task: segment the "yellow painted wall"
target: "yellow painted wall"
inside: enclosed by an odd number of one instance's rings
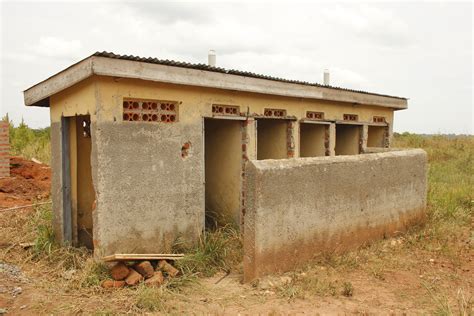
[[[77,115],[85,115],[90,114],[91,118],[91,121],[96,121],[96,106],[97,102],[96,97],[96,81],[97,77],[91,77],[61,92],[50,97],[50,112],[51,122],[60,122],[61,116],[70,117]]]
[[[91,138],[83,136],[82,119],[83,117],[76,117],[76,132],[77,142],[76,140],[77,157],[74,157],[76,161],[76,166],[77,182],[75,195],[77,200],[77,236],[78,244],[92,249],[92,227],[93,229],[92,212],[93,205],[95,198],[95,192],[92,184],[91,161]]]
[[[59,123],[62,116],[69,118],[69,134],[70,150],[69,154],[70,166],[72,222],[72,237],[74,243],[78,243],[79,239],[78,228],[84,227],[88,229],[92,228],[92,219],[91,212],[95,194],[92,182],[92,177],[90,161],[91,153],[91,138],[84,139],[81,134],[82,129],[80,119],[76,116],[83,115],[90,115],[91,122],[96,120],[96,84],[93,78],[89,78],[57,94],[50,97],[50,113],[51,123]]]
[[[92,120],[107,121],[122,120],[122,104],[123,98],[134,98],[178,101],[182,102],[179,108],[179,121],[185,124],[206,117],[212,117],[212,104],[239,105],[241,112],[262,115],[265,108],[286,109],[288,116],[295,116],[299,119],[305,118],[307,111],[313,111],[324,112],[325,120],[342,120],[345,113],[358,115],[361,122],[372,122],[373,116],[384,116],[388,124],[393,124],[393,110],[387,108],[365,105],[356,105],[348,103],[285,97],[243,92],[188,86],[184,86],[134,79],[118,78],[95,76],[93,81],[97,86],[97,96],[100,106],[97,110],[96,118]],[[295,157],[299,156],[299,137],[295,137]],[[255,140],[255,134],[249,135],[251,143]],[[299,128],[297,124],[294,132],[298,132]]]
[[[385,141],[386,127],[380,126],[369,126],[368,129],[368,134],[367,147],[384,147]]]
[[[288,120],[272,119],[261,119],[257,121],[257,160],[270,159],[281,159],[288,158],[287,132],[288,128]]]
[[[287,115],[295,116],[299,119],[305,118],[306,111],[317,111],[324,112],[326,120],[342,120],[344,113],[357,114],[360,122],[371,122],[373,116],[384,116],[390,125],[393,121],[393,110],[386,108],[361,105],[353,105],[347,103],[284,97],[215,89],[176,85],[133,79],[116,79],[109,77],[95,77],[94,81],[97,85],[100,108],[97,109],[97,120],[104,121],[122,120],[122,104],[123,98],[135,98],[179,101],[183,102],[179,108],[179,120],[185,123],[200,119],[204,116],[211,117],[212,113],[211,108],[213,104],[239,105],[241,112],[263,114],[265,108],[279,108],[287,110]],[[294,141],[299,142],[297,136]],[[295,144],[297,149],[299,144]]]
[[[360,122],[371,122],[373,116],[384,116],[389,125],[393,125],[393,110],[386,108],[364,105],[353,105],[347,103],[284,97],[198,87],[184,86],[132,79],[93,76],[51,97],[50,104],[51,122],[60,122],[61,115],[70,116],[82,114],[91,114],[91,122],[100,121],[111,121],[122,120],[122,104],[123,98],[135,98],[180,101],[182,102],[179,109],[179,120],[184,123],[200,119],[204,116],[210,117],[212,104],[240,105],[241,112],[248,112],[252,114],[263,114],[265,108],[277,108],[286,109],[288,115],[295,116],[299,119],[305,118],[306,111],[317,111],[324,112],[326,120],[342,120],[343,113],[358,114]],[[299,139],[295,138],[296,147],[299,148]]]
[[[300,157],[310,157],[325,156],[326,153],[325,142],[326,129],[330,127],[328,125],[307,123],[300,125]]]
[[[242,145],[241,121],[235,121],[219,119],[208,119],[205,123],[205,177],[206,185],[205,189],[206,195],[206,215],[211,215],[218,225],[224,225],[233,221],[237,226],[240,221],[240,200],[241,184],[242,158]]]
[[[335,150],[337,155],[352,155],[359,154],[359,145],[361,129],[362,127],[358,125],[336,124],[336,146]]]

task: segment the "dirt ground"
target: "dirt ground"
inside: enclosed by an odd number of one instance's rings
[[[51,176],[51,170],[49,166],[41,163],[36,163],[32,161],[24,159],[20,157],[11,157],[10,162],[11,169],[9,178],[0,178],[0,210],[13,207],[32,204],[36,201],[43,201],[48,199],[50,194]]]
[[[36,213],[31,207],[15,210],[4,210],[11,207],[49,200],[50,170],[47,166],[14,157],[12,161],[12,178],[0,180],[0,314],[16,315],[63,314],[91,314],[95,315],[163,313],[168,314],[311,314],[333,315],[338,314],[446,314],[473,314],[472,305],[474,290],[474,258],[471,247],[473,240],[474,223],[456,237],[451,250],[435,243],[420,246],[416,240],[418,233],[402,234],[398,237],[381,241],[343,256],[328,256],[305,267],[300,267],[293,272],[265,278],[251,284],[242,284],[240,268],[228,275],[223,272],[209,278],[200,277],[177,290],[148,293],[144,287],[107,290],[97,286],[84,287],[79,285],[75,276],[81,272],[74,269],[60,269],[61,263],[35,258],[31,249],[24,249],[23,243],[33,242],[35,236],[30,231],[31,219]]]

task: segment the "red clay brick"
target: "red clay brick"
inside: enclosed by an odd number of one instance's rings
[[[165,260],[160,260],[158,266],[162,271],[167,272],[167,274],[171,277],[172,277],[176,276],[179,272],[179,270],[174,267]]]
[[[125,281],[127,285],[132,285],[130,286],[136,285],[142,281],[144,280],[143,276],[132,268],[130,268],[130,272]]]
[[[153,286],[158,287],[162,285],[164,281],[164,277],[161,271],[156,271],[152,277],[144,281],[147,286]]]
[[[148,261],[143,261],[139,263],[135,265],[134,264],[134,269],[139,273],[145,278],[149,278],[153,276],[154,274],[154,269],[150,262]]]
[[[111,274],[113,279],[116,280],[123,280],[129,275],[130,271],[130,270],[124,263],[120,262],[119,262],[111,268]]]

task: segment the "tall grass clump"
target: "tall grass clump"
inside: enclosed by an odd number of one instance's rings
[[[8,115],[7,115],[2,119],[10,123],[9,131],[10,145],[10,154],[21,156],[27,159],[31,159],[34,158],[46,164],[50,164],[51,154],[50,131],[50,127],[38,129],[32,129],[22,120],[18,126],[15,126],[13,122],[9,120]]]
[[[187,247],[179,241],[175,245],[175,251],[187,253],[185,257],[177,262],[177,267],[185,274],[198,274],[206,276],[211,276],[220,271],[230,272],[234,268],[241,262],[243,254],[241,236],[239,231],[235,228],[231,226],[226,226],[210,231],[205,231],[202,235],[197,244],[193,247]]]
[[[33,245],[33,251],[35,256],[48,255],[52,253],[57,246],[55,240],[54,232],[52,225],[52,219],[53,217],[51,207],[50,205],[40,205],[35,207],[35,211],[32,216],[30,220],[30,225],[34,233],[33,233],[35,237]]]
[[[109,277],[109,270],[105,263],[97,260],[92,257],[91,251],[83,247],[73,247],[70,245],[61,245],[56,241],[52,223],[53,218],[51,205],[41,205],[35,207],[29,222],[29,233],[34,240],[31,250],[31,254],[30,259],[36,262],[43,263],[50,267],[53,267],[54,271],[58,276],[69,275],[68,279],[73,287],[78,288],[99,286],[101,281]]]

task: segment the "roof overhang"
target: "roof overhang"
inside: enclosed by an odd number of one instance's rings
[[[232,74],[190,68],[186,68],[128,60],[95,56],[91,56],[31,87],[24,91],[24,101],[26,106],[36,106],[49,107],[49,97],[78,83],[94,75],[137,79],[174,84],[238,91],[281,96],[344,102],[391,108],[397,110],[407,108],[407,99],[331,88],[325,87],[298,84]]]

